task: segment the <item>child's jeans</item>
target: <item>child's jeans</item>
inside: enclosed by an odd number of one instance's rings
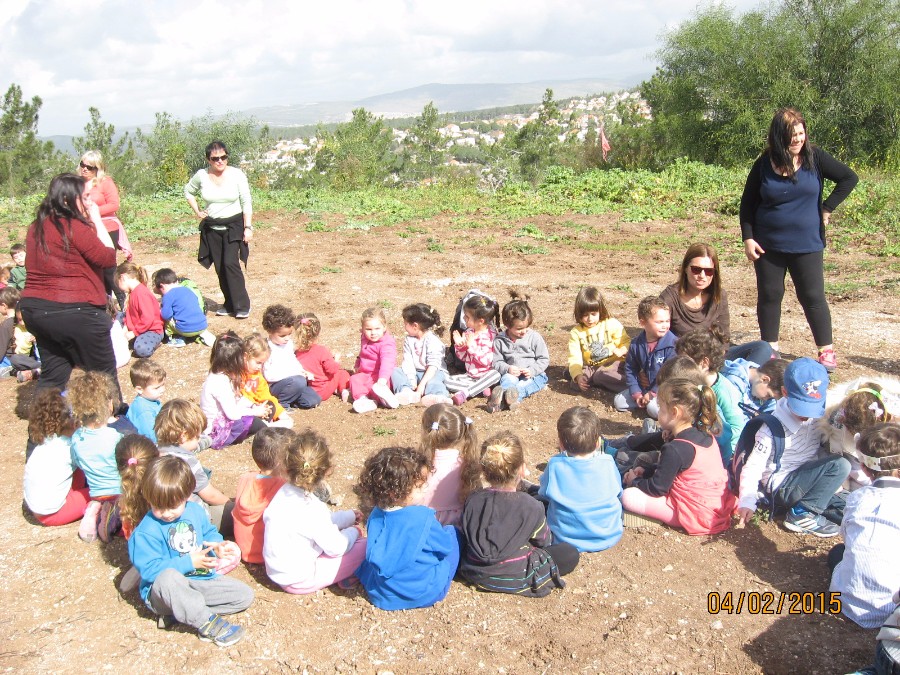
[[[396,393],[401,392],[404,388],[415,389],[423,377],[426,371],[416,371],[416,381],[415,386],[410,380],[406,373],[400,367],[396,367],[393,372],[391,378],[392,391]],[[444,383],[445,375],[444,371],[438,369],[425,386],[424,395],[444,396],[448,396],[449,393]]]
[[[208,621],[211,614],[231,614],[243,611],[252,603],[254,596],[253,590],[243,582],[223,576],[219,576],[209,579],[185,577],[182,573],[172,568],[167,568],[157,576],[150,589],[147,604],[152,611],[161,616],[173,616],[179,622],[199,629]]]
[[[640,409],[632,396],[629,389],[625,389],[619,393],[614,398],[613,405],[617,411],[622,412],[632,411]],[[654,419],[658,419],[658,402],[655,397],[650,400],[645,409],[648,416]]]
[[[314,408],[320,404],[322,399],[308,384],[307,379],[299,374],[269,383],[270,391],[278,400],[281,405],[286,408],[295,407],[305,409]]]
[[[843,498],[835,494],[849,474],[850,464],[845,458],[829,454],[814,460],[810,461],[791,472],[784,480],[774,494],[775,506],[789,509],[798,506],[814,513],[822,514],[839,524],[843,509]]]
[[[548,377],[545,372],[526,379],[521,378],[507,374],[501,377],[499,387],[503,390],[514,388],[518,390],[519,400],[523,399],[535,394],[546,386],[548,382]]]

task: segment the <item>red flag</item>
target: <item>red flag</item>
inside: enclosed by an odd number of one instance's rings
[[[605,125],[601,127],[601,142],[602,156],[604,161],[607,161],[607,155],[611,148],[608,140],[605,134]]]

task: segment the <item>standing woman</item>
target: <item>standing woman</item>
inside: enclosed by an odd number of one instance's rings
[[[104,270],[115,265],[115,249],[95,205],[87,206],[84,201],[84,180],[74,174],[62,174],[55,177],[29,228],[26,239],[27,283],[20,302],[23,319],[36,340],[42,358],[42,375],[37,386],[41,388],[55,387],[65,390],[73,367],[108,373],[118,384],[115,359],[110,334],[111,320],[106,311],[107,297],[104,285]]]
[[[740,206],[740,221],[746,256],[754,264],[757,281],[757,314],[761,335],[777,352],[785,276],[789,271],[818,349],[818,361],[830,372],[836,368],[831,317],[824,290],[824,264],[825,230],[832,212],[852,191],[858,180],[857,175],[848,167],[820,148],[808,142],[805,119],[795,108],[782,108],[775,113],[769,129],[767,147],[753,165],[747,179]],[[823,203],[824,178],[835,182],[835,187]]]
[[[122,249],[128,260],[132,260],[132,252],[122,224],[117,215],[120,204],[119,193],[116,185],[111,176],[106,173],[106,166],[101,153],[95,150],[89,150],[82,155],[79,165],[79,172],[85,183],[85,195],[98,207],[100,216],[115,248]],[[114,293],[119,303],[120,309],[124,309],[125,296],[114,281],[115,263],[104,271],[104,279],[108,293]]]
[[[234,316],[239,319],[249,318],[250,303],[240,262],[246,265],[249,255],[248,245],[253,235],[251,194],[246,176],[240,169],[228,166],[228,150],[222,141],[214,141],[206,147],[205,152],[209,168],[198,170],[185,187],[185,196],[194,213],[200,220],[200,245],[197,260],[207,269],[214,264],[225,303],[217,312],[217,316]],[[198,195],[206,204],[206,208],[200,210],[197,200]]]

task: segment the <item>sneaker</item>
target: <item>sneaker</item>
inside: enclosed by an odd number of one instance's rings
[[[174,626],[178,623],[174,616],[170,615],[159,615],[157,622],[158,629],[168,629]]]
[[[509,410],[512,411],[518,407],[520,402],[518,390],[515,386],[504,391],[503,392],[503,400]]]
[[[215,315],[219,317],[230,316],[233,314],[227,310],[224,306],[221,306],[216,310]]]
[[[90,501],[87,506],[78,530],[78,538],[87,543],[91,543],[97,539],[98,531],[98,520],[101,508],[101,503],[97,501]]]
[[[19,383],[27,382],[37,378],[34,370],[23,370],[16,373],[16,378]]]
[[[490,413],[500,412],[504,393],[499,387],[495,387],[488,400],[487,410]]]
[[[380,383],[375,383],[372,388],[372,393],[379,397],[388,408],[395,409],[400,405],[396,396],[390,389],[388,385]]]
[[[12,366],[3,366],[1,367],[0,368],[0,377],[5,377],[11,375],[13,370]]]
[[[361,583],[358,577],[354,575],[348,577],[337,582],[336,584],[341,590],[348,591],[358,587]]]
[[[230,623],[221,616],[217,614],[212,614],[204,625],[198,629],[198,636],[202,641],[213,642],[218,646],[223,647],[230,646],[238,642],[243,637],[244,629],[238,625]]]
[[[362,397],[353,402],[352,409],[359,414],[364,414],[376,410],[377,406],[376,402],[370,398],[366,397]]]
[[[201,343],[207,346],[211,347],[215,344],[216,336],[208,330],[204,330],[197,338]]]
[[[837,365],[835,353],[833,349],[829,348],[818,351],[818,362],[825,368],[827,372],[831,373],[836,369]]]
[[[642,434],[650,434],[655,433],[659,431],[659,426],[656,420],[654,420],[651,418],[645,418],[642,423]]]
[[[349,389],[345,389],[341,391],[340,396],[343,403],[348,403],[349,401],[350,395],[350,391]]]
[[[461,406],[465,403],[467,399],[466,394],[462,391],[457,391],[452,397],[452,402],[457,406]]]
[[[184,339],[179,337],[173,337],[168,340],[168,344],[173,347],[180,348],[186,346],[186,343]]]
[[[822,538],[827,538],[837,536],[840,532],[840,527],[829,521],[824,516],[815,514],[794,506],[788,513],[785,519],[784,524],[787,529],[795,532],[813,535]]]
[[[211,448],[212,440],[210,436],[205,434],[202,434],[199,439],[197,449],[195,454]]]
[[[409,388],[405,388],[396,395],[396,400],[400,406],[412,405],[417,403],[421,400],[421,396],[413,390]]]
[[[235,318],[241,320],[248,319],[250,315],[250,310],[240,310],[242,311],[237,311],[234,315]]]
[[[313,495],[319,499],[322,503],[329,503],[332,498],[332,490],[330,484],[325,480],[321,480],[313,490]]]
[[[121,531],[122,525],[117,501],[103,501],[101,506],[97,531],[100,539],[103,543],[108,543]]]
[[[139,583],[141,579],[140,574],[134,566],[131,566],[122,577],[118,585],[119,591],[124,594],[131,592],[138,588]]]
[[[420,401],[420,405],[424,407],[430,407],[431,405],[440,404],[452,405],[454,403],[453,399],[447,396],[439,395],[432,395],[424,395]]]

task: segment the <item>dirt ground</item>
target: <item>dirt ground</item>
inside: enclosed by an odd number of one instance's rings
[[[6,449],[0,458],[0,517],[4,526],[0,532],[0,669],[29,672],[213,672],[694,673],[843,673],[870,662],[875,635],[836,615],[789,615],[787,601],[779,615],[756,615],[748,604],[738,613],[709,614],[708,594],[752,592],[819,593],[828,589],[825,555],[835,541],[788,533],[779,523],[765,523],[713,537],[690,537],[671,529],[629,529],[613,550],[585,555],[565,587],[544,600],[480,593],[455,581],[446,599],[433,608],[394,612],[376,610],[361,591],[340,595],[329,590],[307,597],[287,596],[269,582],[262,566],[241,566],[232,574],[256,589],[256,601],[237,621],[247,627],[246,639],[225,651],[199,641],[190,629],[159,630],[135,592],[121,596],[115,585],[129,565],[124,540],[87,546],[77,539],[77,525],[43,528],[27,514],[21,501],[27,409],[34,387],[8,378],[0,384],[0,417]],[[393,334],[402,338],[401,308],[410,302],[431,302],[449,322],[460,295],[475,286],[504,300],[510,286],[530,294],[537,329],[547,338],[552,360],[549,388],[515,410],[489,416],[478,399],[464,404],[481,437],[509,428],[524,438],[531,473],[556,450],[555,419],[570,405],[588,405],[600,415],[609,438],[637,429],[640,419],[613,411],[608,394],[573,395],[563,379],[567,339],[575,293],[584,282],[602,287],[611,311],[635,334],[637,300],[672,282],[685,246],[666,244],[673,230],[692,240],[722,240],[731,223],[710,222],[629,224],[610,216],[527,219],[543,233],[568,237],[541,243],[547,252],[524,256],[513,249],[521,222],[507,228],[451,217],[373,229],[341,228],[342,216],[326,219],[330,231],[306,232],[306,216],[259,213],[247,281],[254,304],[250,321],[209,317],[213,332],[233,328],[244,334],[258,327],[263,308],[274,301],[317,314],[324,325],[321,341],[352,365],[358,345],[358,317],[367,305],[385,306]],[[350,488],[365,457],[383,445],[416,444],[422,408],[414,407],[357,415],[335,398],[311,411],[293,412],[296,427],[310,426],[325,434],[338,459],[332,486],[348,507],[356,502]],[[900,374],[894,347],[900,339],[897,297],[873,293],[833,302],[839,380],[874,373]],[[756,338],[753,273],[733,240],[724,258],[723,278],[730,295],[733,331],[738,342]],[[209,298],[221,299],[213,273],[195,263],[196,239],[187,237],[175,242],[142,242],[136,246],[137,260],[151,269],[168,265],[196,280]],[[155,357],[168,371],[167,397],[198,398],[210,350],[198,344],[179,349],[162,346]],[[220,489],[233,495],[238,476],[254,467],[246,444],[200,455]],[[792,296],[785,303],[781,348],[790,356],[812,355],[813,348],[802,312]],[[862,261],[848,254],[830,259],[829,277],[888,273],[878,260]],[[617,251],[587,250],[581,245],[592,240],[623,244]],[[128,400],[133,396],[125,367],[119,375]]]

